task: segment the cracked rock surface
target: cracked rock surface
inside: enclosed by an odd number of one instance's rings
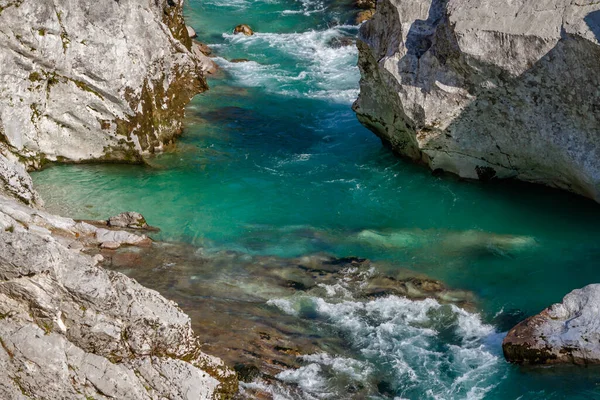
[[[192,51],[192,42],[188,35],[182,12],[183,0],[130,0],[110,1],[60,0],[0,0],[0,154],[14,153],[29,168],[38,168],[48,161],[75,162],[88,160],[140,162],[142,155],[162,149],[181,131],[184,107],[193,96],[207,88],[203,74],[210,59],[197,57]]]
[[[206,399],[231,397],[237,390],[237,376],[217,358],[204,354],[191,328],[190,319],[172,302],[119,273],[105,270],[97,265],[102,256],[92,257],[82,252],[83,246],[98,246],[106,232],[114,232],[112,240],[124,239],[126,244],[146,237],[123,231],[110,231],[82,222],[55,216],[23,205],[0,195],[0,369],[0,399],[39,398],[68,399],[78,398],[161,399]]]
[[[514,178],[569,190],[600,202],[600,3],[596,0],[501,1],[495,0],[379,0],[374,18],[362,25],[359,42],[359,65],[362,75],[360,96],[354,106],[360,121],[372,130],[402,156],[427,165],[433,170],[442,170],[472,179]]]

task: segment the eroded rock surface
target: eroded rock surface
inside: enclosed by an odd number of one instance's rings
[[[362,75],[360,96],[354,106],[360,120],[402,156],[427,165],[433,170],[439,169],[472,179],[514,178],[569,190],[600,201],[600,3],[593,0],[506,1],[486,0],[379,0],[374,18],[362,26],[358,45],[360,51],[359,64]]]
[[[181,132],[184,107],[194,95],[206,89],[203,73],[207,59],[195,57],[182,14],[183,0],[125,0],[104,2],[76,0],[0,0],[0,153],[14,153],[30,168],[40,167],[49,160],[73,162],[92,160],[139,162],[143,154],[159,150]]]
[[[525,320],[510,330],[503,342],[503,349],[505,357],[509,361],[521,364],[551,364],[564,363],[587,364],[600,364],[600,284],[591,284],[581,289],[577,289],[566,295],[561,303],[554,304],[540,313]]]
[[[235,375],[220,360],[202,353],[198,339],[192,331],[189,317],[172,302],[119,273],[105,270],[96,265],[102,256],[92,257],[81,252],[84,246],[97,245],[103,229],[27,207],[5,197],[0,197],[0,345],[0,366],[4,372],[0,376],[0,397],[7,399],[27,397],[46,398],[199,399],[231,397],[238,389]],[[130,238],[136,235],[126,232],[110,231]]]

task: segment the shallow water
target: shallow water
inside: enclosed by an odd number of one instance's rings
[[[313,354],[299,360],[303,368],[280,373],[280,380],[299,384],[306,398],[352,398],[366,385],[383,398],[600,398],[598,370],[577,368],[523,369],[506,364],[501,355],[501,333],[523,317],[537,312],[573,289],[600,280],[600,207],[590,201],[548,189],[519,184],[480,184],[431,175],[426,169],[403,162],[382,147],[378,139],[359,124],[349,106],[358,93],[357,51],[353,46],[335,47],[336,39],[357,35],[352,12],[343,2],[304,0],[189,0],[187,20],[216,53],[224,75],[209,82],[212,90],[195,98],[188,108],[186,130],[175,151],[153,158],[147,167],[104,165],[56,166],[34,175],[35,183],[50,210],[78,218],[103,218],[125,210],[137,210],[162,230],[156,239],[185,242],[202,248],[205,256],[227,249],[255,256],[295,257],[320,252],[342,257],[352,255],[376,260],[392,275],[397,268],[413,269],[454,287],[473,291],[478,298],[476,314],[432,301],[411,301],[398,297],[358,300],[335,292],[330,296],[273,296],[265,306],[280,313],[282,319],[327,326],[330,337],[342,338],[348,344],[344,354]],[[249,23],[258,33],[251,37],[229,35],[237,23]],[[267,389],[284,397],[299,396],[275,385]],[[234,278],[252,283],[252,275]],[[252,60],[240,63],[226,61],[238,58]]]

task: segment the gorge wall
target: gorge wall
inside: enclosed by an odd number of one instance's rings
[[[0,0],[0,369],[0,397],[4,399],[38,398],[201,399],[231,398],[237,391],[237,376],[218,359],[204,354],[188,318],[174,303],[121,274],[100,268],[101,257],[86,255],[86,249],[109,245],[153,245],[147,237],[122,230],[103,229],[44,212],[27,170],[41,168],[47,161],[70,162],[98,161],[141,162],[144,155],[161,149],[181,131],[185,105],[193,96],[207,88],[204,76],[208,62],[188,36],[182,13],[183,0],[123,0],[100,2],[77,0]]]
[[[514,178],[568,190],[600,201],[600,3],[595,0],[500,1],[490,0],[378,0],[375,16],[361,27],[359,65],[362,74],[360,95],[354,106],[359,120],[402,156],[427,165],[433,170],[442,170],[472,179]]]
[[[30,187],[30,182],[20,167],[7,167],[19,162],[29,169],[39,168],[47,161],[78,162],[91,160],[99,161],[141,162],[143,154],[151,153],[169,143],[181,130],[184,107],[193,96],[207,88],[202,75],[205,57],[197,51],[187,33],[182,14],[183,0],[127,0],[103,2],[63,0],[0,0],[0,165],[3,191],[31,204],[37,200]]]

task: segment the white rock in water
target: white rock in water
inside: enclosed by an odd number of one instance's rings
[[[125,212],[109,218],[108,223],[109,226],[114,227],[126,228],[137,229],[147,228],[148,225],[145,219],[140,213],[134,212]]]
[[[525,0],[379,0],[375,16],[361,27],[359,46],[359,65],[362,75],[360,96],[354,107],[360,120],[400,154],[415,161],[468,178],[485,180],[510,177],[569,190],[600,201],[600,38],[600,3],[596,1],[549,0],[544,2]]]
[[[564,363],[587,364],[600,364],[600,284],[592,284],[580,289],[575,290],[564,297],[563,301],[552,306],[520,323],[509,331],[503,342],[503,350],[507,361],[523,364],[549,364]]]
[[[190,26],[186,26],[187,32],[189,37],[192,38],[196,38],[198,36],[195,30]]]

